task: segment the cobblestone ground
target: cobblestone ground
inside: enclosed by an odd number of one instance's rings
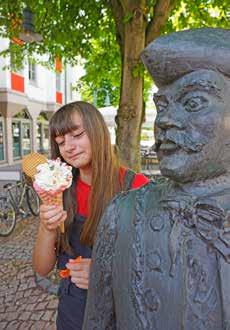
[[[29,329],[35,329],[40,330],[44,329],[51,330],[55,330],[55,324],[57,304],[57,296],[54,294],[58,288],[50,280],[36,277],[32,269],[31,261],[32,249],[34,242],[38,224],[38,218],[29,217],[18,222],[14,231],[10,236],[5,238],[0,237],[0,330]]]

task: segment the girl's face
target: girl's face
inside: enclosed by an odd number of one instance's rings
[[[77,112],[73,116],[74,127],[76,125],[76,129],[67,133],[63,136],[56,136],[55,140],[59,147],[60,154],[67,163],[76,168],[80,169],[86,169],[91,168],[92,154],[91,145],[89,139],[83,126],[81,117]]]

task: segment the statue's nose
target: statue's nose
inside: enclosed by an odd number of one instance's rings
[[[178,110],[178,113],[174,107],[168,107],[168,108],[162,111],[158,112],[155,122],[155,126],[160,128],[162,129],[166,129],[172,127],[183,128],[184,126],[184,119],[182,115],[181,115]]]

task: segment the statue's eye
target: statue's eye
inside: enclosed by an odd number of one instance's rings
[[[184,106],[186,110],[186,111],[191,112],[196,112],[201,110],[207,107],[208,103],[208,101],[205,97],[201,96],[197,96],[188,99],[184,102]]]
[[[159,100],[160,101],[155,101],[156,106],[157,110],[157,112],[160,112],[166,109],[168,105],[168,102],[163,101]]]

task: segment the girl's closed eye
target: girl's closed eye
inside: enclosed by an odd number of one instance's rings
[[[57,145],[60,146],[64,145],[65,139],[64,141],[64,137],[63,139],[57,138],[56,141]]]
[[[78,138],[82,136],[85,132],[85,130],[81,131],[83,132],[78,133],[74,133],[73,136],[74,138]]]

